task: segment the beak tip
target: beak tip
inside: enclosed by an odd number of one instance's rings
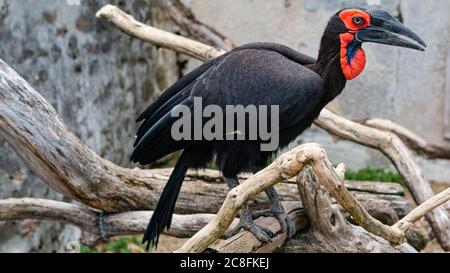
[[[421,47],[420,51],[426,51],[427,47],[427,44],[424,42],[422,42],[420,43]]]
[[[420,45],[421,45],[425,48],[423,49],[427,48],[427,44],[422,40],[419,41]]]

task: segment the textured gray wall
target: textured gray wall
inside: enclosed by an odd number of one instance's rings
[[[135,118],[153,98],[170,83],[175,81],[177,76],[175,54],[165,52],[161,53],[152,46],[129,38],[105,23],[101,23],[95,19],[95,13],[104,3],[118,3],[119,1],[91,1],[83,0],[81,6],[70,6],[63,0],[10,0],[0,2],[0,57],[13,67],[35,87],[55,108],[74,132],[86,143],[98,153],[118,164],[127,165],[136,128]],[[0,223],[0,252],[59,251],[64,250],[66,242],[78,238],[78,230],[55,223],[26,221],[14,223]],[[30,173],[26,167],[4,141],[0,138],[0,198],[19,197],[43,197],[53,199],[63,199],[55,192]],[[152,8],[148,1],[120,1],[124,3],[122,7],[135,15],[138,19],[148,23],[160,26],[160,13]]]
[[[448,16],[450,1],[442,0],[423,1],[415,0],[386,0],[374,1],[352,0],[258,0],[225,1],[217,0],[186,0],[197,16],[202,20],[222,31],[240,44],[257,41],[272,41],[288,45],[316,58],[321,36],[327,22],[332,14],[345,7],[360,6],[370,7],[367,3],[381,2],[381,8],[391,11],[428,42],[427,53],[373,44],[364,45],[368,59],[365,72],[357,79],[349,83],[343,94],[332,104],[332,108],[348,118],[361,119],[368,117],[388,118],[415,131],[431,142],[446,145],[450,145],[444,138],[443,115],[445,88],[446,57],[450,42],[450,20]],[[323,144],[335,162],[347,162],[353,169],[368,166],[385,166],[389,164],[381,154],[346,142],[333,143],[331,138],[316,128],[302,136],[302,141],[313,141]],[[428,162],[418,158],[425,171],[428,178],[443,181],[450,181],[450,164],[444,161]]]

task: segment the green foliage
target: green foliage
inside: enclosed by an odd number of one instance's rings
[[[348,171],[346,174],[346,180],[369,181],[390,182],[402,184],[403,186],[403,181],[399,174],[398,173],[394,173],[385,169],[379,168],[372,168],[366,167],[368,168],[364,168],[357,171]]]
[[[120,237],[116,238],[104,245],[100,246],[96,248],[91,248],[84,246],[81,247],[81,253],[130,253],[135,252],[129,248],[132,245],[138,248],[141,246],[139,236],[126,236],[124,237]]]

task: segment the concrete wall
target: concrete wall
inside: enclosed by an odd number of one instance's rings
[[[337,0],[246,0],[234,1],[212,0],[185,0],[200,19],[220,30],[240,44],[257,41],[271,41],[288,45],[304,53],[316,57],[321,36],[327,22],[332,14],[345,7],[360,6],[371,7],[367,3],[381,3],[381,8],[389,10],[422,37],[429,45],[426,53],[386,46],[369,44],[364,45],[368,59],[366,70],[359,78],[349,83],[343,94],[330,107],[351,119],[360,119],[368,117],[388,118],[415,131],[431,142],[446,145],[450,145],[444,138],[444,110],[446,57],[450,42],[450,20],[448,16],[450,1],[440,0],[427,1],[411,0],[389,0],[373,1],[353,0],[349,1]],[[314,141],[323,144],[329,152],[332,159],[337,162],[346,162],[352,169],[367,166],[385,166],[389,164],[381,154],[346,142],[333,143],[330,137],[317,129],[313,129],[300,138],[304,142]],[[450,165],[446,162],[428,162],[418,158],[428,178],[443,181],[450,181]]]
[[[105,3],[121,4],[121,7],[134,14],[139,20],[161,27],[160,12],[152,8],[148,1],[133,0],[127,1],[85,0],[81,1],[81,6],[71,6],[61,0],[0,0],[0,57],[15,69],[52,104],[74,133],[98,153],[106,158],[124,166],[128,165],[137,125],[134,121],[138,115],[155,96],[178,78],[175,54],[159,51],[152,46],[128,37],[107,23],[103,23],[95,18],[95,12]],[[23,221],[23,222],[0,222],[0,252],[36,252],[65,251],[66,243],[79,237],[79,231],[75,228],[52,222]],[[0,199],[27,197],[45,198],[59,200],[64,199],[34,176],[4,141],[0,138]]]

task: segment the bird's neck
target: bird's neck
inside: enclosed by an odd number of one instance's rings
[[[341,47],[339,41],[330,41],[323,37],[322,41],[317,62],[309,67],[321,76],[324,81],[323,87],[325,91],[326,96],[324,99],[329,102],[339,95],[345,87],[347,80],[343,72],[341,65]]]

